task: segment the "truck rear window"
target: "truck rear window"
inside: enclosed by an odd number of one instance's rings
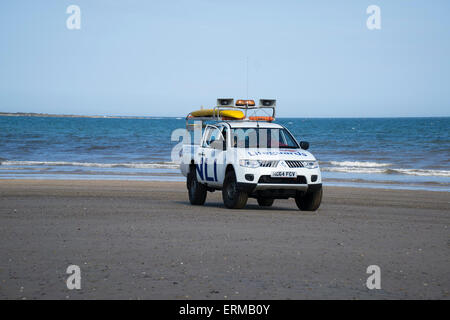
[[[290,133],[285,128],[235,128],[230,130],[231,135],[232,147],[239,148],[290,148],[297,149],[300,147]]]

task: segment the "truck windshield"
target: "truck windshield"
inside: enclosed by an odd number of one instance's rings
[[[230,131],[231,137],[232,147],[239,148],[291,148],[296,149],[300,147],[290,133],[285,128],[235,128]]]

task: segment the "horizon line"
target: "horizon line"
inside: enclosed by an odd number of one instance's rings
[[[70,114],[60,114],[32,112],[0,112],[0,116],[8,117],[44,117],[67,118],[97,118],[112,119],[116,118],[121,119],[137,119],[172,118],[184,118],[187,116],[181,116],[143,115],[92,115]],[[449,118],[450,115],[442,115],[420,116],[413,116],[280,116],[275,119],[292,118],[315,119],[328,119],[332,118],[351,119],[356,119],[360,118],[365,119],[371,119],[394,118]]]

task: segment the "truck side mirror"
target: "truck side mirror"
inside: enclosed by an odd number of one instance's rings
[[[300,146],[303,150],[307,150],[309,147],[309,142],[305,141],[300,141]]]

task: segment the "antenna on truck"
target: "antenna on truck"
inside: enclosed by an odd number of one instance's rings
[[[248,65],[248,61],[249,59],[247,55],[246,60],[246,99],[248,99],[248,88],[249,78]]]

